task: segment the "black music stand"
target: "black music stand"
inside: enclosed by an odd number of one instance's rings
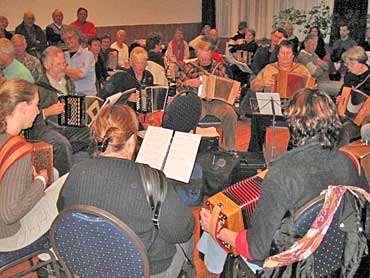
[[[252,111],[252,115],[256,116],[257,115],[268,115],[272,116],[272,127],[271,146],[272,144],[271,151],[271,159],[274,159],[275,154],[274,151],[275,146],[274,145],[275,138],[276,116],[283,116],[282,111],[282,106],[279,93],[269,93],[265,92],[261,93],[257,92],[255,98],[250,98],[250,106]]]

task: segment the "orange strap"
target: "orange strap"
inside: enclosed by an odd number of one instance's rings
[[[0,151],[0,181],[8,169],[18,160],[28,154],[32,152],[32,147],[23,137],[14,135],[15,136],[12,136],[1,146]]]

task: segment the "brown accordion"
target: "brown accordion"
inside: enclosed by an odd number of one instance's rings
[[[344,87],[341,95],[341,99],[338,105],[338,114],[343,117],[345,117],[351,120],[357,125],[361,125],[363,121],[370,113],[370,97],[362,91],[352,88],[348,87]]]
[[[203,75],[201,77],[202,83],[198,90],[198,96],[204,99],[209,100],[217,99],[233,105],[235,101],[235,96],[238,91],[240,87],[240,82],[231,79],[220,77],[213,75]]]
[[[261,186],[263,179],[267,172],[265,169],[264,171],[252,177],[239,182],[216,194],[208,199],[206,203],[209,206],[212,213],[211,227],[210,228],[212,237],[228,252],[232,252],[237,256],[237,251],[228,244],[217,239],[216,232],[219,226],[220,225],[233,231],[238,232],[246,228],[250,225],[250,220],[259,199],[261,190]]]
[[[351,143],[340,148],[340,152],[341,151],[349,156],[355,163],[358,169],[363,170],[368,181],[370,182],[370,145],[366,144],[366,142],[360,140]]]
[[[103,100],[98,97],[94,96],[76,95],[68,95],[64,96],[61,96],[57,99],[61,102],[65,104],[64,112],[58,115],[58,124],[64,126],[68,126],[79,127],[88,126],[94,119],[98,112],[102,106]]]
[[[280,98],[284,98],[291,99],[300,89],[305,88],[312,88],[315,84],[315,78],[300,74],[280,70],[278,74],[272,75],[275,81],[273,89],[272,87],[272,92],[280,94]]]
[[[50,185],[53,181],[54,174],[53,167],[53,149],[52,145],[44,142],[30,142],[32,145],[32,154],[31,156],[32,164],[37,172],[46,168],[48,177],[48,181],[47,185]]]

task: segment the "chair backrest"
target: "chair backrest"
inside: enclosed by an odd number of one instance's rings
[[[143,244],[134,232],[125,224],[115,216],[101,209],[89,206],[81,205],[77,205],[62,211],[53,223],[50,232],[50,237],[51,245],[55,252],[58,258],[62,260],[62,264],[67,267],[70,272],[82,278],[129,277],[149,277],[149,263],[145,248]]]
[[[153,76],[153,80],[154,84],[159,85],[166,86],[168,85],[168,81],[166,76],[165,69],[160,65],[152,61],[148,61],[147,64],[146,70],[148,70]]]
[[[317,250],[313,253],[314,259],[314,267],[315,277],[322,277],[327,275],[340,268],[341,266],[345,240],[345,232],[339,228],[339,208],[334,216],[331,224],[323,240]],[[300,235],[303,236],[308,230],[323,206],[325,195],[320,195],[312,200],[294,214],[294,225]]]

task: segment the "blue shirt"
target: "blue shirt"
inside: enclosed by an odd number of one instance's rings
[[[92,53],[86,49],[80,47],[78,51],[70,58],[70,51],[65,51],[65,58],[68,65],[67,69],[78,69],[82,71],[85,76],[85,78],[77,80],[73,80],[76,88],[76,92],[80,94],[89,95],[96,95],[97,93],[95,85],[96,76],[95,75],[95,61],[94,57]]]
[[[34,83],[34,79],[32,75],[28,69],[21,63],[18,60],[14,59],[12,63],[4,69],[3,70],[4,79],[7,80],[13,79],[16,78],[20,78],[28,81],[32,83]]]

